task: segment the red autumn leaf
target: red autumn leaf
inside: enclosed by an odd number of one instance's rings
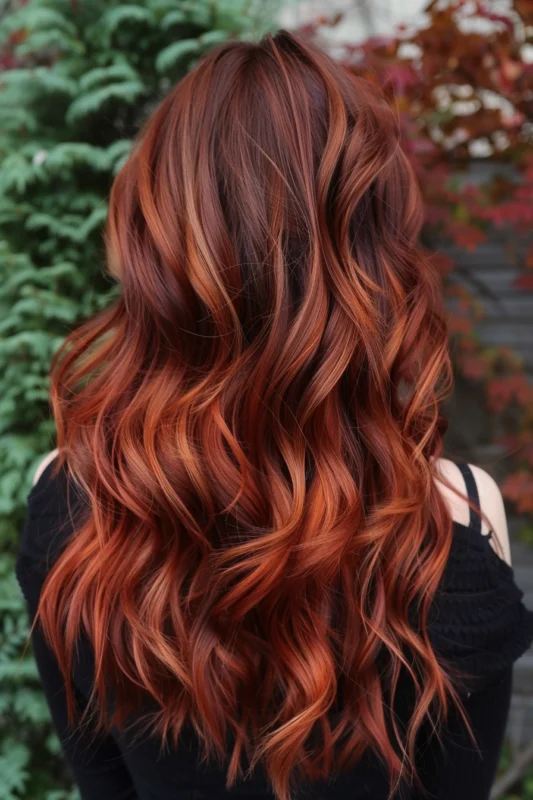
[[[6,70],[14,68],[16,63],[14,57],[9,53],[0,54],[0,70]]]
[[[483,357],[474,355],[467,355],[462,358],[460,363],[463,375],[469,379],[478,380],[487,376],[489,366],[487,362]]]
[[[487,395],[490,406],[496,411],[502,411],[514,401],[522,405],[530,401],[533,396],[533,388],[528,381],[527,377],[522,373],[518,373],[507,376],[504,376],[492,379],[487,384]]]
[[[475,250],[477,246],[486,240],[486,234],[479,228],[471,224],[454,221],[449,226],[449,232],[458,247],[464,248],[470,252]]]
[[[479,188],[471,183],[468,183],[463,186],[462,191],[465,198],[477,198],[479,195]]]
[[[519,513],[524,513],[533,512],[533,474],[524,470],[522,470],[508,476],[503,483],[501,489],[503,496],[515,503]]]
[[[493,208],[487,208],[480,211],[480,216],[491,221],[496,225],[500,227],[507,223],[516,226],[522,225],[529,226],[533,224],[533,203],[530,196],[521,197],[521,192],[517,189],[515,192],[515,200],[509,202]]]
[[[499,378],[490,381],[487,386],[488,401],[493,410],[498,411],[503,411],[510,403],[512,399],[512,391],[508,383],[505,379]]]
[[[518,277],[513,281],[513,285],[520,289],[529,290],[533,290],[533,274],[523,274]]]
[[[403,94],[406,90],[415,86],[420,82],[419,77],[413,68],[408,63],[398,63],[387,66],[383,73],[383,82],[392,84],[395,91],[399,94]]]
[[[27,29],[20,29],[12,32],[9,37],[8,41],[10,45],[15,45],[19,44],[23,42],[27,39]]]

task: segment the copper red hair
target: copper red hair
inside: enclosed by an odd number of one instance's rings
[[[147,122],[112,188],[106,238],[110,270],[120,277],[121,295],[113,305],[70,334],[53,362],[51,391],[61,460],[88,497],[90,511],[48,577],[40,602],[40,618],[69,686],[79,633],[89,638],[95,654],[93,703],[99,726],[121,725],[151,697],[156,707],[149,723],[154,734],[176,740],[185,721],[192,723],[209,755],[224,758],[228,731],[233,737],[227,785],[242,775],[241,755],[263,763],[278,798],[288,799],[292,775],[327,776],[335,766],[355,762],[368,747],[379,754],[391,773],[391,784],[413,775],[415,739],[423,721],[446,712],[454,686],[428,640],[427,615],[450,551],[451,516],[435,483],[435,462],[442,450],[441,401],[452,385],[439,275],[418,244],[423,215],[419,188],[401,146],[398,119],[377,89],[301,38],[282,31],[257,43],[231,40],[211,52],[171,91]],[[389,712],[401,670],[412,674],[416,698],[407,730],[400,730]],[[341,713],[331,714],[341,692]]]

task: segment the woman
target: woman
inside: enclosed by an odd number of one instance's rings
[[[59,448],[44,462],[28,498],[28,514],[16,570],[35,623],[33,648],[56,728],[82,798],[196,799],[205,798],[486,799],[495,773],[508,711],[513,663],[533,640],[533,618],[513,580],[502,496],[483,469],[442,459],[442,400],[451,389],[451,371],[438,274],[417,243],[423,215],[419,189],[399,142],[398,120],[373,85],[353,75],[302,39],[283,31],[258,43],[228,42],[209,54],[176,86],[148,121],[127,164],[113,184],[106,238],[109,269],[122,284],[118,302],[71,334],[52,365],[52,399]]]

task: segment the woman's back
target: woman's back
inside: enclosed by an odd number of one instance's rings
[[[501,495],[488,474],[470,465],[441,460],[438,468],[460,492],[468,488],[468,497],[494,520],[494,531],[481,532],[481,521],[464,500],[440,485],[454,516],[454,536],[448,564],[430,618],[429,634],[439,654],[462,673],[470,673],[462,697],[479,749],[478,753],[459,714],[453,709],[441,732],[442,747],[427,725],[421,729],[417,744],[417,768],[423,787],[399,786],[397,800],[413,800],[425,796],[453,800],[484,800],[488,797],[502,742],[509,704],[513,663],[533,640],[533,614],[526,610],[506,558],[508,543]],[[69,730],[63,680],[52,652],[38,631],[33,634],[33,647],[56,727],[83,798],[136,798],[140,800],[210,800],[214,798],[274,798],[260,765],[252,776],[226,791],[225,786],[226,765],[201,763],[199,743],[193,730],[187,727],[177,748],[172,746],[162,750],[157,739],[133,729],[131,733],[117,731],[98,737]],[[65,468],[54,478],[55,451],[43,462],[28,499],[28,517],[21,540],[17,568],[18,578],[32,614],[36,611],[42,583],[73,530],[71,515],[75,518],[85,501],[69,480]],[[300,786],[294,798],[369,800],[387,800],[389,789],[388,774],[376,756],[368,752],[355,767],[329,779]],[[94,680],[94,662],[89,642],[82,640],[75,670],[75,692],[81,708],[86,708]],[[399,723],[405,725],[412,708],[412,685],[407,674],[401,676],[396,709]],[[491,545],[495,535],[503,552],[499,556]],[[478,483],[482,485],[480,503]]]
[[[106,233],[107,266],[120,283],[118,300],[70,334],[51,364],[51,399],[57,430],[58,458],[32,491],[17,573],[38,620],[33,641],[61,733],[67,716],[74,736],[63,738],[88,796],[220,796],[224,782],[233,794],[273,792],[278,800],[312,793],[384,798],[389,788],[420,785],[457,800],[459,792],[487,791],[505,721],[511,663],[532,638],[531,621],[507,567],[475,522],[454,521],[437,476],[446,422],[441,409],[453,379],[439,273],[418,240],[424,214],[417,178],[401,145],[397,116],[377,87],[303,40],[282,31],[257,43],[230,41],[212,51],[171,91],[147,122],[112,187]],[[454,757],[441,755],[429,733],[448,718]],[[80,733],[94,731],[101,745],[90,766],[81,759]],[[485,756],[476,766],[466,733],[469,713]],[[66,467],[79,514],[69,514]],[[242,783],[247,767],[256,768],[256,789]],[[195,767],[199,751],[220,768]],[[464,472],[473,500],[476,485]]]

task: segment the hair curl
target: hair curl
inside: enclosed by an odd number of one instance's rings
[[[168,95],[147,122],[112,188],[106,236],[109,269],[120,277],[121,294],[114,304],[69,335],[52,366],[52,400],[61,459],[89,499],[90,513],[68,543],[47,580],[40,601],[40,619],[69,685],[79,634],[87,635],[96,654],[93,699],[99,726],[122,725],[148,696],[157,704],[149,728],[176,741],[183,724],[190,720],[203,743],[205,756],[225,757],[228,731],[234,737],[226,785],[242,776],[241,754],[247,753],[251,770],[261,760],[278,798],[290,798],[291,775],[328,776],[336,765],[354,764],[368,747],[381,756],[394,783],[404,776],[414,777],[414,746],[423,720],[443,718],[455,689],[428,640],[427,615],[447,561],[452,533],[451,516],[434,481],[436,458],[442,453],[441,403],[452,383],[440,279],[434,264],[417,243],[423,215],[419,186],[401,146],[398,119],[376,86],[340,65],[304,39],[282,30],[258,43],[231,41],[212,50]],[[406,731],[400,730],[390,714],[401,670],[411,672],[417,700]]]

